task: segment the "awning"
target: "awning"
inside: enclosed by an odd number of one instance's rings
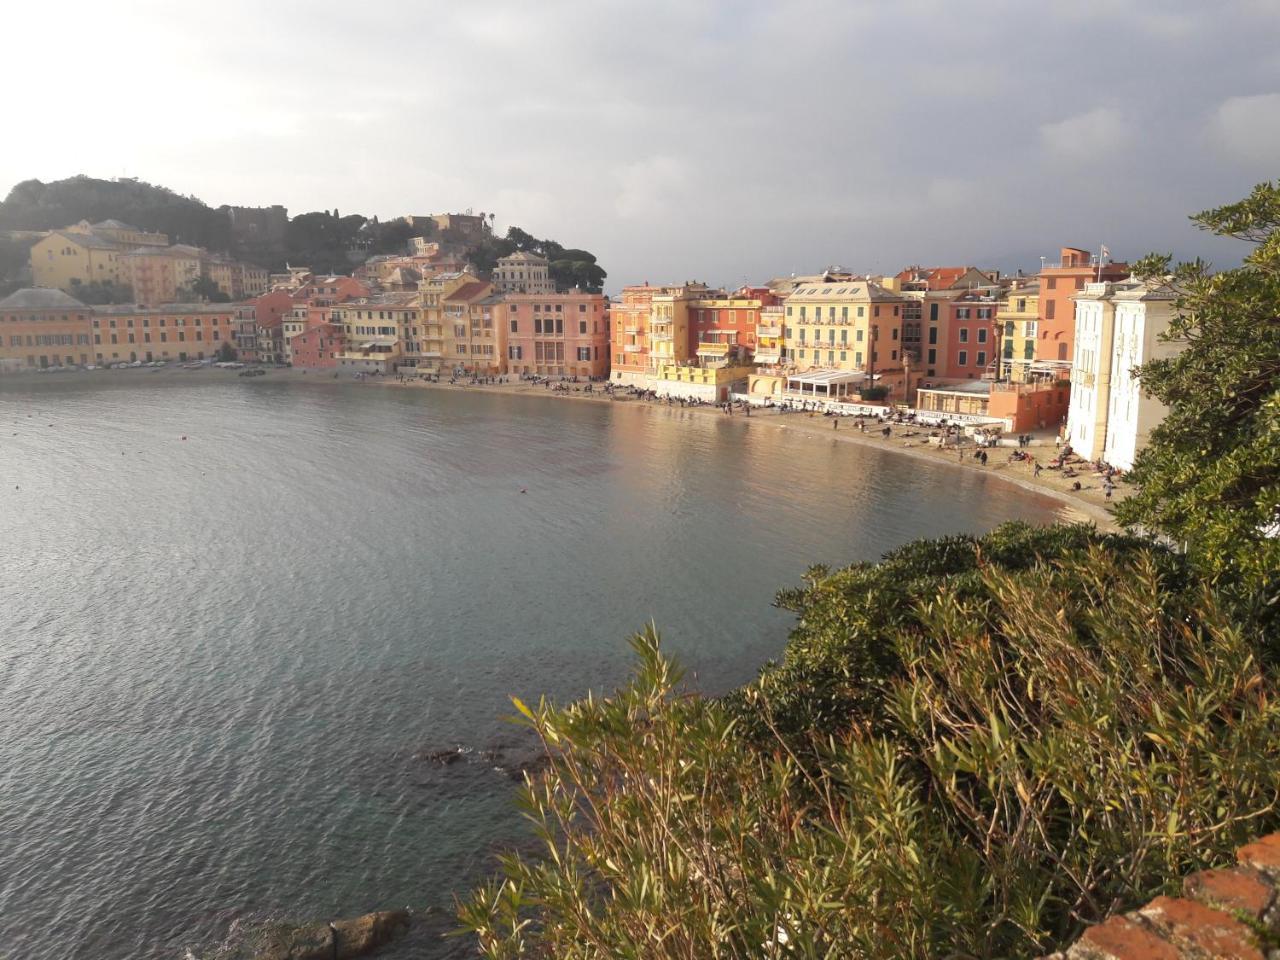
[[[855,370],[845,370],[820,369],[807,371],[803,373],[787,375],[788,384],[794,383],[812,386],[831,386],[844,383],[853,383],[860,382],[866,379],[865,371]]]
[[[777,352],[769,352],[757,351],[754,355],[754,359],[757,363],[768,364],[776,364],[781,362],[781,355]]]

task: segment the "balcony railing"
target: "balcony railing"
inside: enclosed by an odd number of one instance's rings
[[[757,336],[768,337],[778,337],[782,336],[782,329],[781,325],[758,325],[756,330]]]
[[[643,346],[638,344],[627,344],[622,347],[625,353],[639,353],[643,351]]]

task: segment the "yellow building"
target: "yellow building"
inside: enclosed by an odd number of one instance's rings
[[[1002,341],[1000,357],[1000,374],[997,379],[1006,378],[1015,382],[1028,382],[1031,378],[1031,371],[1037,342],[1039,306],[1039,288],[1038,277],[1015,281],[999,304],[996,317],[1002,325]]]
[[[69,293],[76,285],[92,283],[124,283],[120,256],[125,252],[125,248],[95,234],[56,230],[32,246],[30,254],[30,262],[33,282],[36,287],[59,289]]]
[[[108,219],[92,224],[85,220],[66,228],[68,232],[96,235],[100,238],[127,248],[143,246],[164,247],[170,245],[167,234],[146,231],[114,219]]]
[[[705,297],[707,292],[704,287],[695,293],[687,286],[653,295],[651,304],[649,322],[649,363],[652,371],[669,364],[689,364],[696,358],[691,352],[692,338],[690,334],[690,304],[694,296]]]
[[[421,356],[422,310],[420,301],[415,293],[397,292],[352,300],[331,306],[331,322],[342,326],[346,341],[346,349],[337,358],[339,366],[365,371],[392,373],[401,366],[416,366]],[[295,308],[292,316],[286,320],[286,325],[297,325],[299,309]]]
[[[773,366],[781,364],[784,346],[783,332],[785,323],[785,304],[762,306],[756,330],[756,343],[754,358],[756,363],[765,366]]]
[[[726,402],[734,392],[745,393],[754,368],[750,364],[733,363],[716,366],[696,366],[685,364],[664,363],[659,365],[646,385],[660,396],[680,397],[715,403]]]
[[[488,374],[499,373],[503,368],[506,339],[498,334],[491,283],[470,279],[440,298],[444,343],[443,372]]]
[[[837,279],[808,282],[796,287],[785,300],[783,362],[797,370],[824,369],[851,371],[899,373],[903,370],[902,341],[903,311],[906,301],[902,294],[888,290],[873,281]]]

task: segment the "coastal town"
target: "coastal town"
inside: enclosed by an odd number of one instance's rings
[[[1004,444],[1020,451],[1033,439],[1056,446],[1050,466],[1070,481],[1079,463],[1092,466],[1110,500],[1113,474],[1126,472],[1165,410],[1143,392],[1135,368],[1178,347],[1162,337],[1174,315],[1176,293],[1162,282],[1138,279],[1107,251],[1065,247],[1033,275],[970,266],[908,266],[893,275],[860,274],[836,266],[812,275],[789,275],[726,291],[695,281],[628,285],[615,298],[556,283],[547,257],[517,248],[485,272],[469,261],[468,252],[492,231],[492,217],[453,213],[403,219],[417,231],[400,255],[373,255],[341,275],[293,265],[275,274],[116,220],[84,221],[31,238],[31,285],[0,300],[0,374],[212,364],[283,367],[335,376],[422,383],[521,384],[663,401],[744,410],[763,407],[839,418],[850,416],[929,427],[917,445]],[[136,302],[91,306],[75,296],[93,283],[127,286]],[[253,229],[267,226],[278,207],[242,213]]]

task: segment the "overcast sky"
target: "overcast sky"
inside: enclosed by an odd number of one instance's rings
[[[6,147],[0,151],[0,191],[27,178],[133,176],[218,204],[285,204],[293,215],[325,207],[383,217],[469,208],[598,254],[614,289],[622,282],[698,279],[725,285],[839,263],[858,271],[890,271],[915,262],[1035,267],[1061,245],[1107,246],[1118,259],[1160,249],[1230,261],[1239,250],[1194,232],[1185,214],[1242,197],[1256,181],[1280,178],[1280,0],[971,0],[593,0],[309,2],[230,0],[209,3],[64,1],[5,9]]]

